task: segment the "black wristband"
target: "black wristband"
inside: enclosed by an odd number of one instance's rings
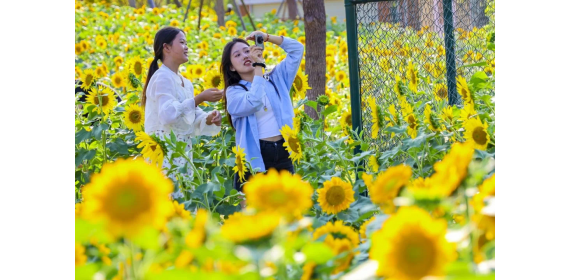
[[[266,68],[266,65],[263,63],[256,63],[258,62],[252,64],[253,67],[259,66],[263,66],[261,67]]]

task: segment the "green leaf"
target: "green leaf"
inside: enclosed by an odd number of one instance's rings
[[[355,163],[368,156],[375,153],[375,151],[366,151],[361,153],[357,156],[356,156],[351,159],[350,160]]]
[[[404,149],[409,149],[415,147],[420,147],[428,140],[432,138],[435,134],[435,133],[426,134],[422,132],[417,137],[413,139],[409,138],[402,141],[404,146]]]
[[[339,212],[337,215],[338,218],[350,223],[354,223],[359,217],[358,213],[355,209],[351,208],[347,208],[349,209]]]
[[[122,138],[118,138],[114,140],[115,141],[108,144],[107,145],[107,146],[112,153],[118,153],[122,155],[129,155],[128,146],[128,145]]]
[[[306,257],[306,262],[313,261],[317,264],[323,264],[334,257],[332,250],[328,246],[321,242],[315,242],[313,243],[309,243],[303,247],[301,251]]]
[[[383,153],[380,157],[379,159],[383,161],[384,160],[389,159],[396,155],[400,152],[401,146],[402,145],[399,145],[395,147],[388,151]]]
[[[393,132],[397,134],[401,134],[405,132],[407,129],[407,127],[403,126],[399,126],[397,127],[387,127],[385,130],[388,132]]]
[[[96,150],[90,150],[80,149],[77,156],[75,158],[75,164],[76,168],[80,164],[85,160],[90,160],[95,156],[96,152]]]
[[[486,62],[480,62],[472,64],[468,64],[458,67],[459,68],[467,68],[471,67],[484,66],[488,63]]]
[[[331,105],[333,106],[328,106],[323,113],[324,118],[325,117],[334,112],[337,110],[337,105]]]
[[[94,127],[92,130],[92,133],[96,140],[100,140],[103,131],[108,129],[109,127],[109,125],[105,123],[103,123],[99,125]]]
[[[91,137],[91,133],[90,131],[86,131],[83,127],[79,132],[76,132],[75,137],[75,143],[76,145],[85,140]]]
[[[309,106],[315,110],[316,112],[317,110],[317,102],[315,101],[308,101],[304,104],[308,106]]]
[[[220,183],[211,182],[207,182],[207,183],[201,185],[196,188],[191,197],[194,198],[200,198],[202,197],[204,193],[208,193],[212,191],[219,191],[221,186]]]
[[[479,84],[483,84],[487,82],[488,78],[486,73],[482,71],[481,71],[474,73],[469,82],[477,89],[481,88],[481,85]]]

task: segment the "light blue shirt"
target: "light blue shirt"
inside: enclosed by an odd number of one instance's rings
[[[289,93],[302,59],[304,51],[304,46],[297,41],[283,36],[283,41],[280,46],[287,54],[286,58],[276,66],[269,76],[274,83],[280,94],[278,95],[271,83],[260,76],[254,76],[253,83],[243,80],[239,82],[249,90],[247,91],[240,86],[235,85],[227,88],[226,94],[227,102],[227,109],[232,118],[232,122],[235,129],[236,143],[239,147],[243,148],[248,162],[250,162],[253,168],[260,168],[261,173],[266,171],[262,157],[259,142],[259,134],[255,112],[263,109],[263,100],[267,96],[273,110],[279,129],[286,125],[293,128],[293,120],[294,114],[291,99]]]

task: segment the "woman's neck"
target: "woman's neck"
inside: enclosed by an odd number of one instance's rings
[[[164,65],[170,69],[172,71],[177,74],[178,74],[178,72],[180,64],[178,64],[173,61],[169,59],[165,59],[165,61],[163,61],[163,65]]]
[[[254,78],[254,71],[252,71],[248,73],[240,73],[240,75],[241,79],[249,82],[252,83]]]

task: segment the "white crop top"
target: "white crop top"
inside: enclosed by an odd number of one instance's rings
[[[256,112],[255,114],[257,121],[257,126],[259,135],[259,139],[262,139],[271,137],[281,135],[278,124],[275,117],[272,107],[267,96],[264,96],[264,108]],[[268,109],[265,112],[265,106]]]

